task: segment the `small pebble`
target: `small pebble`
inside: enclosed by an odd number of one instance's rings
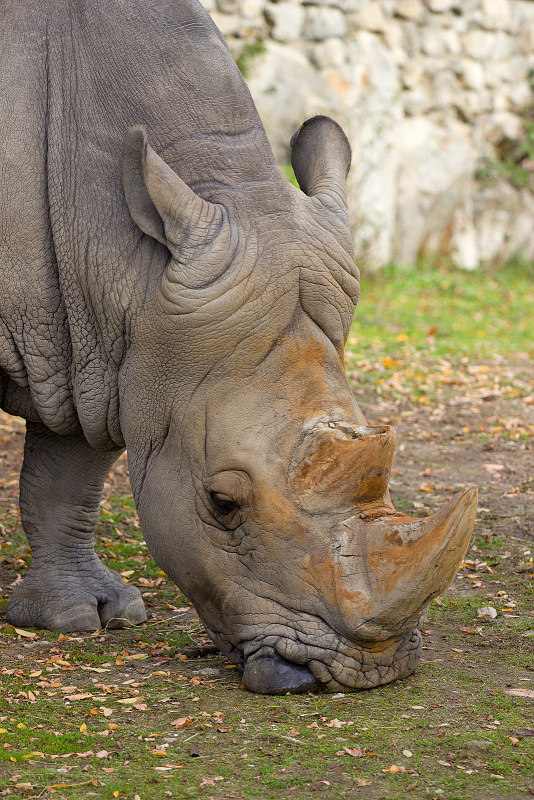
[[[477,610],[477,614],[479,618],[487,620],[492,620],[496,618],[498,614],[494,607],[489,606],[487,607],[482,607]]]

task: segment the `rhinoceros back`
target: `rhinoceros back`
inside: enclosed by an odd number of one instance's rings
[[[52,0],[36,3],[23,0],[5,0],[0,9],[0,108],[4,123],[1,186],[3,201],[0,244],[1,329],[0,366],[4,373],[5,406],[15,413],[37,416],[56,432],[71,433],[81,426],[88,440],[98,449],[123,445],[119,421],[117,375],[124,356],[127,318],[141,301],[148,282],[158,280],[168,257],[164,247],[142,234],[132,221],[125,203],[121,177],[122,147],[127,128],[143,124],[154,147],[173,169],[200,194],[210,199],[220,183],[239,183],[272,169],[272,153],[247,89],[220,34],[198,2],[186,0]],[[18,397],[10,405],[8,395]]]

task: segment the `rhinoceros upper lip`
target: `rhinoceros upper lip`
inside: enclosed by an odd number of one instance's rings
[[[278,622],[273,623],[266,621],[262,625],[254,626],[256,632],[259,626],[267,632],[261,636],[255,635],[232,644],[227,637],[205,626],[210,636],[225,655],[242,670],[249,659],[259,657],[266,648],[273,649],[287,661],[309,667],[322,685],[329,690],[369,688],[408,674],[414,669],[419,659],[420,633],[412,628],[382,642],[361,639],[353,640],[340,633],[321,617],[317,615],[283,607],[272,601],[268,602],[279,607]],[[348,684],[340,680],[345,674]]]

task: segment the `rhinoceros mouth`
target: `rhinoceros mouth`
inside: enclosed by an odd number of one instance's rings
[[[325,691],[354,691],[374,688],[411,674],[419,663],[421,651],[421,637],[418,630],[414,630],[398,639],[392,639],[387,642],[359,644],[340,638],[335,648],[306,644],[287,638],[280,638],[275,642],[270,642],[268,637],[258,651],[247,659],[245,666],[245,674],[250,663],[262,656],[266,648],[272,647],[285,661],[307,667],[316,679],[317,687]]]
[[[385,642],[363,644],[359,645],[346,640],[337,652],[315,648],[315,653],[309,652],[310,659],[306,664],[325,691],[354,691],[374,688],[407,676],[414,671],[420,660],[422,644],[420,632],[415,629],[398,639],[393,638]],[[281,640],[276,650],[288,660],[292,660],[297,654],[292,642]]]
[[[303,691],[355,691],[374,688],[412,674],[419,662],[422,648],[420,632],[415,629],[379,642],[360,642],[352,641],[332,629],[323,619],[299,612],[292,626],[265,624],[264,634],[234,645],[224,636],[206,628],[213,640],[225,655],[244,672],[243,681],[245,686],[253,691],[268,694],[281,694]]]

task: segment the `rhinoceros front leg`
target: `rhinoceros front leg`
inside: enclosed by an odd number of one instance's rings
[[[22,523],[32,550],[32,560],[28,574],[15,590],[7,610],[8,621],[17,626],[33,626],[62,631],[95,630],[104,626],[119,627],[144,621],[147,615],[138,589],[124,583],[118,574],[104,566],[94,552],[94,529],[99,519],[99,506],[105,477],[121,451],[101,453],[94,450],[83,437],[57,435],[41,424],[28,422],[27,427],[23,465],[20,480],[20,506]]]

